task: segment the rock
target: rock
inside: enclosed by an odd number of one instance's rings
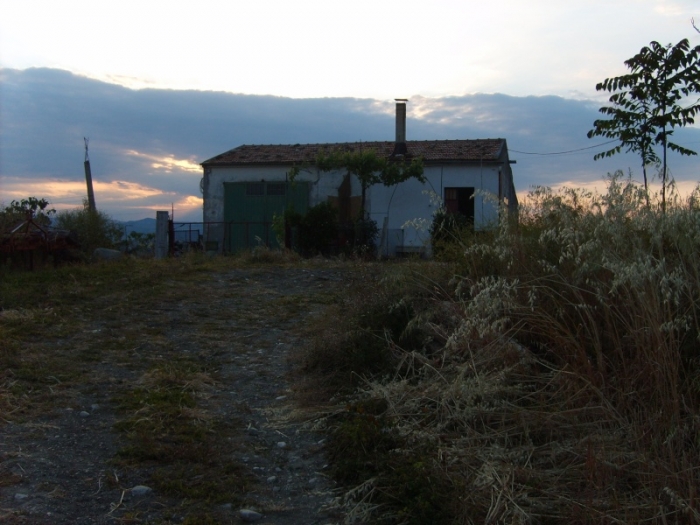
[[[286,442],[281,441],[277,443],[277,447],[282,448],[286,448],[287,445]]]
[[[122,252],[116,250],[104,248],[96,248],[93,253],[93,259],[96,261],[108,261],[119,260],[124,256]]]
[[[82,417],[89,417],[90,415],[90,413],[86,411],[82,411],[78,414]]]
[[[28,494],[22,493],[17,493],[14,495],[14,499],[17,501],[22,501],[28,498]]]
[[[267,478],[267,482],[269,483],[273,483],[277,481],[277,477],[275,476],[271,476]]]
[[[101,407],[97,404],[92,404],[91,406],[91,410],[94,411],[98,410]]]
[[[249,509],[242,509],[239,511],[239,515],[242,520],[246,522],[254,522],[260,520],[263,516],[259,513]]]
[[[148,494],[153,491],[150,487],[142,485],[136,485],[138,486],[134,486],[131,490],[132,495],[139,497],[139,496],[143,496]]]

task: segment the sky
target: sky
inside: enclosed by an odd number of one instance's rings
[[[688,37],[692,46],[700,44],[700,35],[692,29],[690,18],[700,19],[698,0],[542,0],[485,2],[441,0],[231,1],[32,1],[0,0],[0,204],[24,196],[47,196],[57,208],[79,207],[84,193],[84,137],[88,137],[98,206],[119,220],[155,216],[155,210],[174,207],[182,218],[201,219],[200,162],[243,143],[332,142],[393,139],[393,98],[408,98],[407,139],[506,138],[512,154],[516,188],[523,193],[534,185],[596,185],[614,169],[641,171],[633,155],[593,163],[594,149],[558,155],[533,155],[578,150],[603,142],[585,138],[607,97],[595,91],[596,82],[625,73],[624,62],[653,39],[667,45]],[[700,181],[699,157],[671,158],[673,174],[682,186]],[[700,149],[700,127],[677,133],[687,147]]]

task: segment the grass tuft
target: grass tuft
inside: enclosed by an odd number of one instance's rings
[[[700,507],[696,487],[700,486],[700,400],[698,387],[700,343],[700,210],[696,200],[676,200],[664,212],[655,204],[647,206],[643,189],[616,174],[603,196],[578,190],[535,189],[522,207],[519,224],[505,218],[494,231],[481,235],[468,232],[441,250],[446,264],[386,265],[368,288],[360,287],[323,321],[325,329],[307,350],[315,364],[306,370],[323,374],[341,364],[346,373],[362,377],[353,392],[344,382],[323,395],[350,400],[350,408],[324,420],[332,437],[328,444],[338,480],[345,485],[346,522],[439,523],[700,523]],[[368,332],[368,326],[385,331],[373,351],[384,359],[379,369],[364,368],[352,358],[352,334]],[[398,303],[412,306],[396,331],[389,314]],[[419,344],[400,344],[409,330],[418,335]]]

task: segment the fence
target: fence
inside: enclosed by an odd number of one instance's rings
[[[227,222],[177,222],[169,221],[169,249],[171,254],[193,251],[209,251],[221,253],[232,253],[263,244],[270,247],[277,246],[277,240],[270,222],[231,221]]]

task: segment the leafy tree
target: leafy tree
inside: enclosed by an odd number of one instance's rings
[[[51,224],[51,217],[56,213],[56,209],[48,209],[49,203],[46,199],[39,199],[35,197],[29,197],[20,201],[12,200],[10,205],[0,209],[0,232],[15,226],[28,218],[32,218],[35,222],[41,226],[47,226]]]
[[[683,155],[697,155],[695,152],[675,143],[670,140],[675,128],[694,123],[694,117],[700,110],[698,101],[683,106],[690,95],[700,93],[700,45],[691,49],[687,38],[677,44],[664,46],[655,41],[624,63],[631,72],[622,76],[610,78],[596,85],[596,90],[614,93],[609,99],[612,105],[599,108],[601,113],[608,115],[609,119],[595,120],[593,129],[588,132],[588,137],[600,136],[620,140],[619,144],[607,151],[596,155],[594,159],[611,156],[624,149],[640,154],[643,166],[645,189],[648,189],[646,167],[650,163],[661,163],[662,207],[665,211],[668,176],[667,153],[669,149]],[[653,146],[660,146],[662,155],[660,160]]]
[[[392,186],[414,177],[423,184],[426,180],[423,174],[423,164],[422,159],[414,159],[410,162],[379,157],[374,150],[346,151],[338,149],[327,152],[321,152],[316,159],[316,165],[323,171],[328,171],[344,169],[350,174],[356,176],[360,182],[362,190],[361,199],[361,217],[365,216],[366,191],[370,186],[381,183],[387,186]]]

